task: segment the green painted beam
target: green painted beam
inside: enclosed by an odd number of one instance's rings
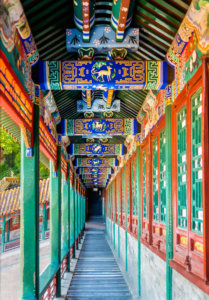
[[[51,160],[50,163],[50,238],[51,258],[51,265],[60,265],[61,263],[61,146],[57,146],[57,172],[53,172],[53,164]],[[61,272],[60,267],[57,272],[57,283],[56,296],[59,297],[61,293]]]
[[[172,112],[172,105],[170,104],[166,106],[165,111],[165,125],[166,143],[165,148],[166,146],[166,156],[165,154],[166,162],[166,300],[172,300],[172,269],[170,266],[170,262],[173,258],[173,222],[172,199],[172,141],[171,137],[172,131],[172,124],[171,120]]]
[[[33,157],[26,157],[26,148],[22,131],[21,134],[21,194],[20,208],[21,212],[20,219],[20,299],[39,299],[39,105],[34,105],[33,134]]]

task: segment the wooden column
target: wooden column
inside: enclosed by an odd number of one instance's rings
[[[165,147],[166,151],[165,150],[166,156],[165,154],[166,162],[166,298],[167,300],[171,300],[172,298],[172,269],[170,266],[170,262],[173,258],[173,218],[172,195],[172,137],[171,139],[172,125],[171,121],[172,107],[171,102],[167,102],[169,103],[166,103],[165,114],[165,127],[166,143]]]
[[[50,237],[51,257],[51,264],[57,266],[61,265],[61,146],[57,146],[57,172],[53,172],[53,164],[54,163],[50,162]],[[61,272],[60,267],[57,273],[57,283],[56,296],[59,297],[61,292]]]
[[[73,187],[73,199],[74,215],[74,241],[73,252],[73,256],[75,259],[76,246],[75,248],[76,236],[76,179],[74,173],[73,176],[73,184],[74,182]]]
[[[1,253],[5,252],[4,251],[5,241],[5,230],[6,226],[5,215],[3,215],[2,226],[2,232],[1,247]]]
[[[33,157],[26,157],[26,147],[22,130],[21,133],[21,196],[20,207],[21,211],[20,220],[21,224],[20,227],[20,299],[39,299],[39,106],[34,103],[33,135]]]
[[[7,242],[11,241],[10,240],[10,224],[11,220],[10,218],[7,222]]]
[[[62,246],[64,251],[68,251],[69,249],[70,227],[69,221],[70,221],[69,217],[70,213],[70,188],[69,178],[68,174],[66,179],[64,174],[62,174],[62,243],[63,241]]]
[[[46,239],[45,238],[45,233],[47,228],[46,224],[47,226],[47,216],[46,203],[43,204],[43,208],[42,223],[42,240]]]
[[[208,177],[209,163],[209,57],[203,57],[203,101],[202,124],[202,148],[203,146],[202,152],[203,166],[202,164],[203,172],[203,178],[202,182],[203,186],[202,185],[203,191],[203,233],[204,241],[203,239],[204,247],[204,274],[206,283],[209,284],[209,217],[208,219],[209,213],[209,203],[208,199],[209,191]]]
[[[140,241],[141,235],[141,193],[140,186],[141,188],[140,181],[141,176],[140,171],[140,160],[141,162],[140,153],[140,147],[138,144],[137,148],[136,167],[136,202],[137,208],[138,226],[138,295],[141,296],[141,245]]]
[[[124,165],[124,195],[125,199],[124,204],[125,202],[125,269],[126,273],[128,269],[128,265],[127,250],[128,250],[127,247],[127,183],[128,169],[127,165]]]

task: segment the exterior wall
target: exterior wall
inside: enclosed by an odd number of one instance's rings
[[[156,255],[150,250],[145,246],[141,243],[141,291],[142,299],[144,299],[161,300],[166,299],[166,264],[161,258]]]
[[[184,277],[180,274],[174,270],[173,271],[173,277],[172,284],[173,289],[172,296],[173,300],[177,300],[181,299],[188,300],[209,300],[209,296],[202,291]]]
[[[127,236],[127,272],[125,271],[126,259],[125,230],[121,227],[115,224],[115,250],[113,239],[111,240],[111,232],[114,228],[112,220],[106,217],[107,231],[107,236],[114,254],[125,277],[130,289],[134,295],[134,299],[138,298],[138,244],[137,239],[128,233]],[[141,242],[141,300],[166,300],[166,262],[144,245]],[[197,287],[173,269],[172,291],[172,299],[175,300],[209,300],[209,296],[203,292]],[[120,234],[120,245],[118,242],[118,227]],[[118,257],[118,247],[120,247],[120,257]],[[112,238],[114,235],[112,231]]]

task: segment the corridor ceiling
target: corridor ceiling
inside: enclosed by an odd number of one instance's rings
[[[182,21],[191,1],[192,0],[175,0],[171,1],[155,0],[136,0],[136,5],[134,11],[134,16],[131,27],[140,28],[139,38],[140,36],[139,48],[136,53],[132,53],[127,56],[127,60],[164,60],[167,51]],[[66,47],[66,28],[74,28],[75,26],[73,19],[73,1],[65,0],[46,0],[42,1],[30,0],[22,0],[23,7],[31,29],[40,55],[40,60],[70,60],[77,59],[77,54],[67,52]],[[121,109],[120,113],[115,113],[113,117],[118,118],[136,117],[147,93],[146,91],[118,91],[116,97],[121,100]],[[83,114],[77,113],[76,106],[76,99],[81,98],[81,92],[77,91],[52,91],[62,119],[63,118],[83,118]],[[110,25],[112,1],[104,0],[96,0],[95,15],[96,16],[95,25]]]
[[[159,0],[136,0],[133,19],[131,25],[132,28],[139,28],[139,47],[137,51],[133,53],[129,53],[126,58],[128,60],[165,60],[166,53],[181,23],[190,4],[191,0],[173,0],[169,1]],[[74,19],[73,1],[65,0],[46,0],[42,1],[30,0],[21,0],[22,4],[40,55],[40,60],[78,60],[77,53],[71,53],[66,51],[66,29],[71,28],[75,28]],[[120,112],[114,113],[113,118],[136,118],[141,107],[148,92],[147,90],[129,91],[120,90],[116,92],[116,99],[121,100],[121,107]],[[77,100],[82,100],[81,91],[68,90],[52,91],[52,92],[62,119],[83,119],[85,114],[77,112]],[[95,0],[95,25],[110,25],[112,5],[113,1],[103,0],[104,1]],[[110,138],[107,143],[124,143],[125,138],[124,136]],[[85,143],[86,139],[76,136],[70,138],[71,143]],[[93,60],[104,60],[107,58],[101,54],[97,54]],[[94,118],[101,118],[103,113],[95,113]],[[58,124],[58,131],[60,130]]]

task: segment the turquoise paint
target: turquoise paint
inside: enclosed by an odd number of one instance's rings
[[[4,251],[5,241],[5,228],[6,226],[5,215],[3,215],[2,226],[2,232],[1,247],[1,253],[5,252]]]
[[[113,245],[115,250],[115,220],[116,222],[115,217],[115,211],[116,213],[115,209],[116,211],[115,204],[115,184],[112,184],[112,192],[113,206]]]
[[[50,238],[51,258],[51,265],[55,264],[56,265],[60,265],[61,263],[61,147],[57,145],[57,168],[56,177],[53,177],[54,172],[53,171],[53,164],[50,160]],[[60,267],[57,272],[57,283],[56,296],[59,297],[61,293],[61,276]]]
[[[126,273],[128,269],[128,265],[127,248],[128,248],[127,241],[127,190],[126,186],[127,178],[125,178],[129,175],[127,174],[128,172],[126,164],[124,167],[124,186],[125,202],[125,267]]]
[[[137,146],[137,150],[136,165],[136,194],[137,199],[136,201],[137,207],[138,225],[138,295],[141,296],[141,245],[140,241],[141,235],[141,202],[140,183],[140,146]]]
[[[166,184],[166,239],[166,299],[168,300],[172,300],[172,269],[170,266],[169,261],[174,258],[173,257],[173,222],[172,199],[172,138],[171,140],[172,128],[171,116],[172,114],[172,106],[171,104],[165,107],[165,123],[166,145]]]
[[[20,189],[21,193],[20,208],[21,212],[20,219],[20,299],[39,299],[39,105],[34,105],[33,134],[33,157],[26,157],[26,148],[23,135],[21,130],[21,185]]]
[[[46,225],[47,219],[47,214],[46,207],[46,203],[44,203],[43,205],[43,209],[42,224],[42,240],[46,239],[45,238],[46,227],[47,223]]]
[[[10,240],[10,220],[11,220],[10,218],[7,222],[7,242],[11,241]]]

